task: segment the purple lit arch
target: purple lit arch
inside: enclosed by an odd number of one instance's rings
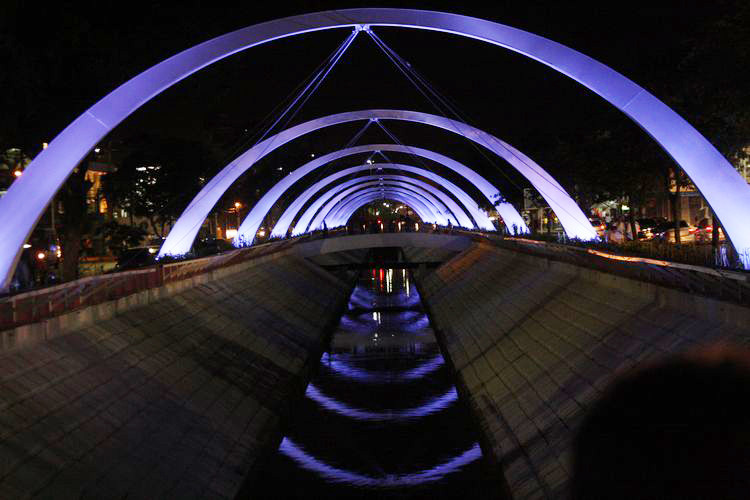
[[[340,207],[339,202],[344,199],[349,199],[353,196],[357,196],[366,193],[372,193],[385,194],[384,191],[396,188],[389,185],[384,185],[379,181],[374,181],[363,184],[352,186],[342,191],[331,198],[321,210],[316,214],[307,230],[315,230],[321,228],[324,221],[331,227],[336,227],[344,224],[335,221],[330,217],[333,211]],[[408,192],[419,203],[411,206],[424,221],[443,225],[448,223],[447,219],[436,206],[430,206],[431,202],[425,198],[417,197],[414,191]],[[426,213],[427,217],[422,216]]]
[[[734,246],[743,257],[746,266],[750,264],[750,227],[746,220],[750,207],[750,188],[732,166],[700,133],[662,102],[629,79],[595,60],[561,44],[530,33],[490,21],[459,15],[428,11],[378,8],[374,9],[352,9],[299,15],[250,26],[207,41],[173,56],[131,79],[100,100],[65,128],[33,161],[0,201],[0,273],[3,289],[7,288],[24,243],[51,199],[74,168],[97,143],[118,124],[151,98],[200,69],[241,50],[281,38],[325,29],[382,26],[424,29],[464,36],[506,48],[527,56],[562,73],[595,92],[630,117],[652,136],[687,173],[717,214]]]
[[[433,204],[439,208],[442,214],[451,219],[452,224],[467,228],[471,228],[474,226],[471,218],[464,207],[455,202],[452,198],[437,187],[409,176],[380,173],[379,175],[374,175],[356,178],[344,183],[338,184],[322,195],[320,197],[332,196],[341,188],[350,183],[355,184],[351,181],[358,181],[362,182],[368,180],[380,181],[381,184],[395,184],[391,181],[400,181],[406,184],[397,183],[400,185],[404,185],[411,188],[418,187],[425,193],[434,197]]]
[[[379,186],[369,186],[367,193],[372,198],[368,201],[373,201],[386,195],[390,199],[404,203],[411,207],[423,221],[431,223],[441,223],[436,216],[433,209],[426,206],[423,200],[419,199],[414,192],[394,192],[391,187],[381,189]],[[341,199],[353,193],[362,187],[354,186],[341,193],[329,203],[330,205],[329,210],[325,212],[321,211],[321,216],[317,228],[322,226],[322,218],[329,213],[331,208]],[[361,191],[358,195],[362,195]]]
[[[502,197],[499,191],[487,180],[470,168],[448,157],[432,151],[412,146],[393,144],[374,144],[347,148],[321,156],[309,162],[282,179],[265,194],[268,198],[271,206],[296,182],[293,178],[299,178],[328,163],[346,156],[369,152],[394,152],[411,154],[434,161],[452,170],[463,177],[481,192],[489,204],[494,204]],[[382,167],[382,163],[360,167],[355,167],[337,172],[315,183],[294,200],[278,220],[271,235],[281,237],[286,236],[288,230],[297,214],[315,193],[338,178],[356,172],[358,168],[368,169]],[[494,231],[494,226],[485,213],[465,191],[446,179],[428,170],[411,167],[401,167],[405,169],[439,183],[455,196],[469,210],[480,229]],[[508,227],[516,226],[520,232],[529,232],[522,217],[510,203],[502,202],[497,204],[496,208]],[[269,203],[256,204],[241,225],[239,232],[247,241],[257,230],[254,224],[260,224],[265,217],[261,207]],[[294,234],[302,234],[310,220],[296,223]]]
[[[467,216],[471,216],[474,220],[482,220],[483,224],[480,228],[488,230],[484,225],[484,219],[492,228],[492,223],[483,212],[464,191],[445,179],[427,170],[405,165],[382,164],[366,165],[344,169],[329,176],[316,183],[298,197],[287,209],[276,224],[272,234],[281,236],[286,235],[290,224],[299,213],[300,208],[306,204],[320,188],[353,173],[364,172],[372,170],[378,172],[379,177],[390,175],[385,171],[394,170],[420,175],[436,182],[444,182],[439,185],[446,189],[459,200],[462,211],[466,212],[466,218],[452,210],[462,226],[470,228],[475,225]],[[325,193],[317,197],[299,218],[292,235],[301,234],[305,232],[313,216],[322,205],[335,191],[337,187],[343,187],[355,179],[351,179],[335,186]],[[441,198],[445,204],[453,202],[450,198],[439,190],[435,193],[442,193]],[[430,186],[424,182],[422,187]],[[363,179],[363,176],[356,179]]]
[[[257,144],[236,158],[206,184],[185,210],[172,228],[158,255],[181,255],[188,252],[199,229],[215,204],[236,179],[261,158],[290,141],[304,134],[334,125],[362,120],[394,120],[418,123],[432,126],[461,135],[492,151],[504,159],[528,180],[551,206],[569,237],[587,240],[596,238],[596,233],[584,213],[562,187],[541,167],[518,150],[490,134],[467,124],[444,117],[422,112],[401,110],[365,110],[329,115],[294,126]],[[258,208],[252,219],[246,218],[247,227],[243,234],[244,241],[251,241],[262,222],[263,216],[275,203],[278,193],[274,192],[263,197],[255,204]],[[304,175],[304,171],[298,168],[288,176],[293,184]]]
[[[411,168],[407,165],[377,164],[382,165],[380,173],[351,179],[335,185],[315,199],[301,217],[294,234],[301,234],[310,229],[320,229],[311,223],[313,216],[318,212],[319,208],[338,192],[353,185],[369,180],[401,180],[418,186],[434,194],[446,206],[453,217],[453,222],[459,221],[458,225],[469,228],[474,227],[466,207],[463,208],[445,193],[439,189],[415,178],[403,175],[395,175],[385,172],[384,170],[400,169],[402,167]],[[360,167],[355,167],[358,171],[363,171],[366,166]],[[352,169],[346,169],[341,172],[345,172]]]
[[[425,222],[436,223],[442,225],[447,225],[449,215],[444,212],[429,194],[417,187],[398,181],[380,181],[376,180],[352,186],[333,196],[330,200],[318,213],[310,224],[309,230],[321,229],[324,220],[329,227],[343,226],[347,219],[341,221],[333,214],[341,205],[341,200],[348,200],[355,196],[367,193],[375,193],[383,195],[408,195],[412,197],[412,203],[417,202],[415,206],[406,201],[395,198],[399,201],[403,201],[411,206]],[[428,216],[423,218],[423,213]]]
[[[416,212],[425,223],[434,223],[440,225],[447,225],[449,221],[445,218],[431,219],[422,217],[417,207],[402,199],[398,196],[407,196],[404,192],[388,186],[383,187],[375,186],[356,192],[349,193],[337,200],[339,201],[332,200],[327,206],[333,205],[327,212],[325,207],[321,211],[313,222],[314,225],[318,219],[319,221],[316,226],[311,224],[311,229],[321,227],[324,219],[329,227],[339,227],[345,225],[347,221],[356,210],[370,202],[375,201],[384,197],[406,203]]]
[[[354,207],[351,212],[352,214],[358,208],[374,201],[381,199],[385,196],[386,198],[404,203],[414,210],[423,222],[433,224],[442,224],[442,222],[433,219],[429,216],[426,218],[422,216],[423,209],[419,204],[419,199],[415,205],[414,200],[409,198],[406,194],[394,192],[393,190],[382,190],[378,188],[369,188],[365,191],[353,194],[347,198],[348,203],[353,203]]]

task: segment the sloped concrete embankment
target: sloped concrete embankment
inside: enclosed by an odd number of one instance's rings
[[[232,498],[263,448],[277,436],[280,416],[286,411],[289,396],[300,392],[325,340],[326,331],[338,318],[351,288],[303,258],[283,255],[236,267],[236,273],[191,288],[52,339],[2,354],[0,361],[0,498]]]
[[[429,309],[444,348],[457,373],[460,387],[469,400],[489,447],[515,498],[566,498],[566,486],[571,470],[571,441],[581,417],[615,376],[637,365],[721,339],[744,343],[750,338],[750,309],[653,285],[481,244],[466,250],[430,273],[418,278],[422,296]]]

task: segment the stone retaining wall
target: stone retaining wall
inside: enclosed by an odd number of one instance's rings
[[[431,272],[418,278],[422,294],[449,359],[457,373],[460,385],[481,423],[483,433],[515,499],[564,498],[571,469],[571,441],[581,417],[615,376],[641,363],[722,339],[746,344],[750,335],[750,309],[589,269],[510,251],[478,243]]]
[[[321,351],[327,329],[337,320],[351,288],[316,266],[299,257],[277,256],[221,271],[221,280],[200,279],[194,286],[153,298],[146,304],[92,323],[82,328],[3,353],[0,359],[0,498],[144,498],[232,498],[264,446],[277,436],[280,415],[286,411],[289,399],[304,388],[307,373]]]

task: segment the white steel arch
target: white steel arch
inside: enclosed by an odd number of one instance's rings
[[[348,218],[359,208],[367,204],[382,198],[384,195],[389,199],[405,203],[413,209],[424,223],[435,224],[439,224],[437,221],[429,220],[429,218],[425,219],[420,212],[421,210],[409,202],[402,193],[395,192],[387,190],[381,191],[378,189],[371,188],[363,192],[351,195],[347,199],[345,204],[333,210],[345,210],[349,212],[349,216],[339,225],[344,225]]]
[[[423,183],[415,179],[403,176],[398,176],[385,175],[381,176],[369,176],[365,178],[352,179],[352,181],[360,181],[360,183],[353,182],[345,183],[336,186],[323,195],[328,199],[344,188],[356,183],[358,187],[368,184],[362,181],[377,181],[380,186],[394,185],[394,181],[399,181],[397,185],[413,189],[417,187],[423,190],[418,192],[431,196],[436,199],[429,199],[437,207],[446,223],[450,222],[452,224],[460,217],[456,214],[462,214],[461,219],[470,221],[464,211],[448,196],[429,184]],[[337,224],[341,222],[328,217],[326,224]],[[312,229],[318,229],[314,226],[311,226]]]
[[[354,178],[335,185],[317,197],[303,213],[299,219],[292,234],[296,236],[307,231],[308,227],[317,228],[311,225],[312,220],[322,205],[338,192],[348,187],[366,180],[375,180],[380,178],[388,180],[392,179],[403,180],[419,186],[431,192],[438,197],[454,216],[454,221],[458,220],[457,225],[469,228],[473,226],[468,214],[472,212],[464,206],[457,204],[449,196],[433,186],[408,176],[387,174],[384,170],[393,168],[387,164],[378,164],[383,166],[380,174]],[[283,231],[275,231],[279,226],[280,222],[276,222],[273,234],[285,235],[288,227],[282,227]],[[354,167],[354,172],[368,171],[369,164],[359,167]],[[340,172],[345,172],[353,169],[346,169]]]
[[[257,144],[235,159],[206,184],[175,223],[160,250],[159,255],[180,255],[188,252],[199,229],[215,204],[223,194],[240,175],[253,166],[255,162],[277,148],[304,134],[334,125],[362,120],[395,120],[413,122],[432,126],[461,135],[487,148],[503,158],[529,181],[551,206],[569,237],[584,239],[596,239],[596,234],[587,217],[559,183],[535,162],[508,144],[488,133],[466,124],[445,117],[422,112],[401,110],[366,110],[335,114],[312,120],[287,129]],[[259,209],[254,220],[246,219],[247,228],[242,234],[244,241],[251,241],[262,221],[258,214],[265,214],[273,205],[275,198],[265,195],[255,204]],[[288,176],[296,181],[303,175],[297,169]]]
[[[374,26],[389,26],[423,29],[465,36],[512,50],[538,61],[584,85],[622,111],[653,137],[686,172],[719,217],[729,237],[746,265],[750,265],[750,227],[746,220],[750,207],[750,187],[733,167],[698,131],[662,102],[637,84],[605,65],[568,47],[536,35],[491,21],[442,12],[381,8],[377,9],[352,9],[299,15],[250,26],[218,37],[190,48],[148,69],[122,85],[96,103],[64,129],[30,164],[22,177],[16,180],[0,202],[0,288],[7,288],[24,243],[51,199],[73,169],[98,142],[119,123],[151,98],[200,69],[241,50],[281,38],[319,30],[344,27],[364,29]]]
[[[300,167],[301,173],[307,174],[333,161],[347,156],[370,152],[393,152],[410,154],[434,161],[457,173],[477,188],[484,196],[489,204],[494,205],[507,226],[511,228],[515,225],[518,233],[527,233],[528,229],[522,217],[511,203],[497,201],[503,197],[498,189],[475,171],[451,158],[427,149],[397,144],[372,144],[352,147],[333,152],[319,157]],[[490,231],[494,230],[494,226],[486,214],[466,192],[448,180],[428,170],[411,167],[411,171],[440,184],[460,200],[469,211],[480,229]],[[340,175],[349,175],[341,172],[333,174],[315,183],[296,198],[277,221],[272,234],[278,237],[285,236],[296,215],[315,193],[334,180]],[[260,213],[263,209],[259,207],[255,214],[255,206],[242,223],[239,233],[249,238],[253,233],[254,224],[265,217],[265,213]],[[273,201],[272,206],[295,182],[290,176],[284,176],[267,194]],[[300,226],[306,227],[309,220]]]
[[[423,211],[432,215],[426,219],[420,215],[425,220],[442,225],[447,225],[448,219],[446,214],[439,205],[436,205],[436,200],[429,193],[422,189],[402,181],[382,181],[376,180],[362,183],[351,186],[343,190],[331,197],[321,210],[315,215],[309,227],[309,230],[321,229],[324,219],[327,224],[335,224],[338,222],[329,216],[336,206],[338,206],[339,201],[351,195],[355,195],[364,190],[376,190],[379,192],[383,192],[389,189],[393,191],[399,189],[405,192],[407,191],[418,201],[424,205]]]

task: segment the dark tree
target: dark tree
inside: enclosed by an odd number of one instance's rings
[[[126,148],[132,152],[126,155],[118,170],[104,178],[103,188],[106,198],[115,205],[147,220],[153,233],[160,237],[164,237],[168,226],[176,220],[192,199],[199,191],[203,183],[212,176],[213,163],[209,151],[200,143],[181,139],[160,137],[148,135],[139,137],[127,144]]]

